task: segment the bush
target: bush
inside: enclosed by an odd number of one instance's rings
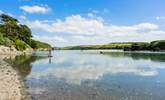
[[[165,50],[165,40],[160,40],[158,41],[154,41],[150,43],[150,48],[154,50]]]
[[[30,40],[27,44],[32,48],[35,49],[37,48],[37,44],[35,40],[31,39]]]
[[[14,43],[14,42],[8,38],[3,36],[0,32],[0,45],[3,45],[9,47],[15,44]]]
[[[35,41],[37,46],[37,48],[51,48],[51,46],[49,44],[38,41]]]
[[[15,41],[15,43],[16,49],[22,51],[28,49],[26,48],[30,48],[30,46],[23,41],[18,39]]]
[[[141,42],[137,43],[133,43],[131,47],[131,50],[148,50],[150,45],[149,43],[144,43]]]

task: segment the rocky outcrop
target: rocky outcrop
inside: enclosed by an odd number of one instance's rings
[[[19,51],[17,50],[13,47],[9,48],[11,47],[8,47],[0,45],[0,55],[17,55],[26,54],[30,54],[34,51],[32,50],[34,49],[28,48],[27,49],[23,51]]]

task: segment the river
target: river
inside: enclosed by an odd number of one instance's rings
[[[39,52],[34,56],[18,56],[14,59],[8,59],[7,61],[17,70],[18,70],[24,81],[25,87],[28,94],[34,100],[164,100],[165,98],[165,53],[153,52],[129,52],[115,51],[105,50],[105,53],[101,54],[99,52],[104,50],[84,50],[85,51],[75,50],[71,51],[67,50],[61,50],[52,52],[53,58],[44,57],[48,52]]]

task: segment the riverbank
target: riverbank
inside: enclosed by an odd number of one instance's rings
[[[16,57],[13,55],[1,55],[0,60],[0,81],[1,79],[0,84],[0,100],[28,100],[26,94],[25,96],[24,85],[23,80],[21,80],[21,78],[16,70],[9,64],[4,61],[4,59]]]
[[[20,51],[16,50],[15,48],[11,48],[3,46],[0,46],[0,81],[1,79],[0,84],[0,100],[29,100],[24,89],[25,86],[24,85],[23,81],[20,76],[18,71],[14,69],[11,65],[6,62],[5,63],[5,59],[13,59],[18,55],[27,54],[25,55],[29,54],[28,55],[32,54],[33,50],[29,49],[30,50]]]
[[[34,50],[29,48],[30,49],[27,49],[23,51],[19,51],[13,47],[9,48],[11,47],[5,47],[7,46],[0,45],[0,55],[17,55],[28,54],[32,54]]]

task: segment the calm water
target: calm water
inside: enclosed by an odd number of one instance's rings
[[[43,56],[47,52],[41,52],[37,54],[38,56],[23,56],[17,57],[13,60],[8,62],[12,63],[13,67],[19,71],[23,78],[26,86],[26,89],[30,96],[35,100],[165,100],[165,53],[140,52],[133,53],[116,51],[107,51],[110,53],[100,54],[99,55],[99,51],[87,51],[57,51],[53,52],[53,56],[51,59]]]

